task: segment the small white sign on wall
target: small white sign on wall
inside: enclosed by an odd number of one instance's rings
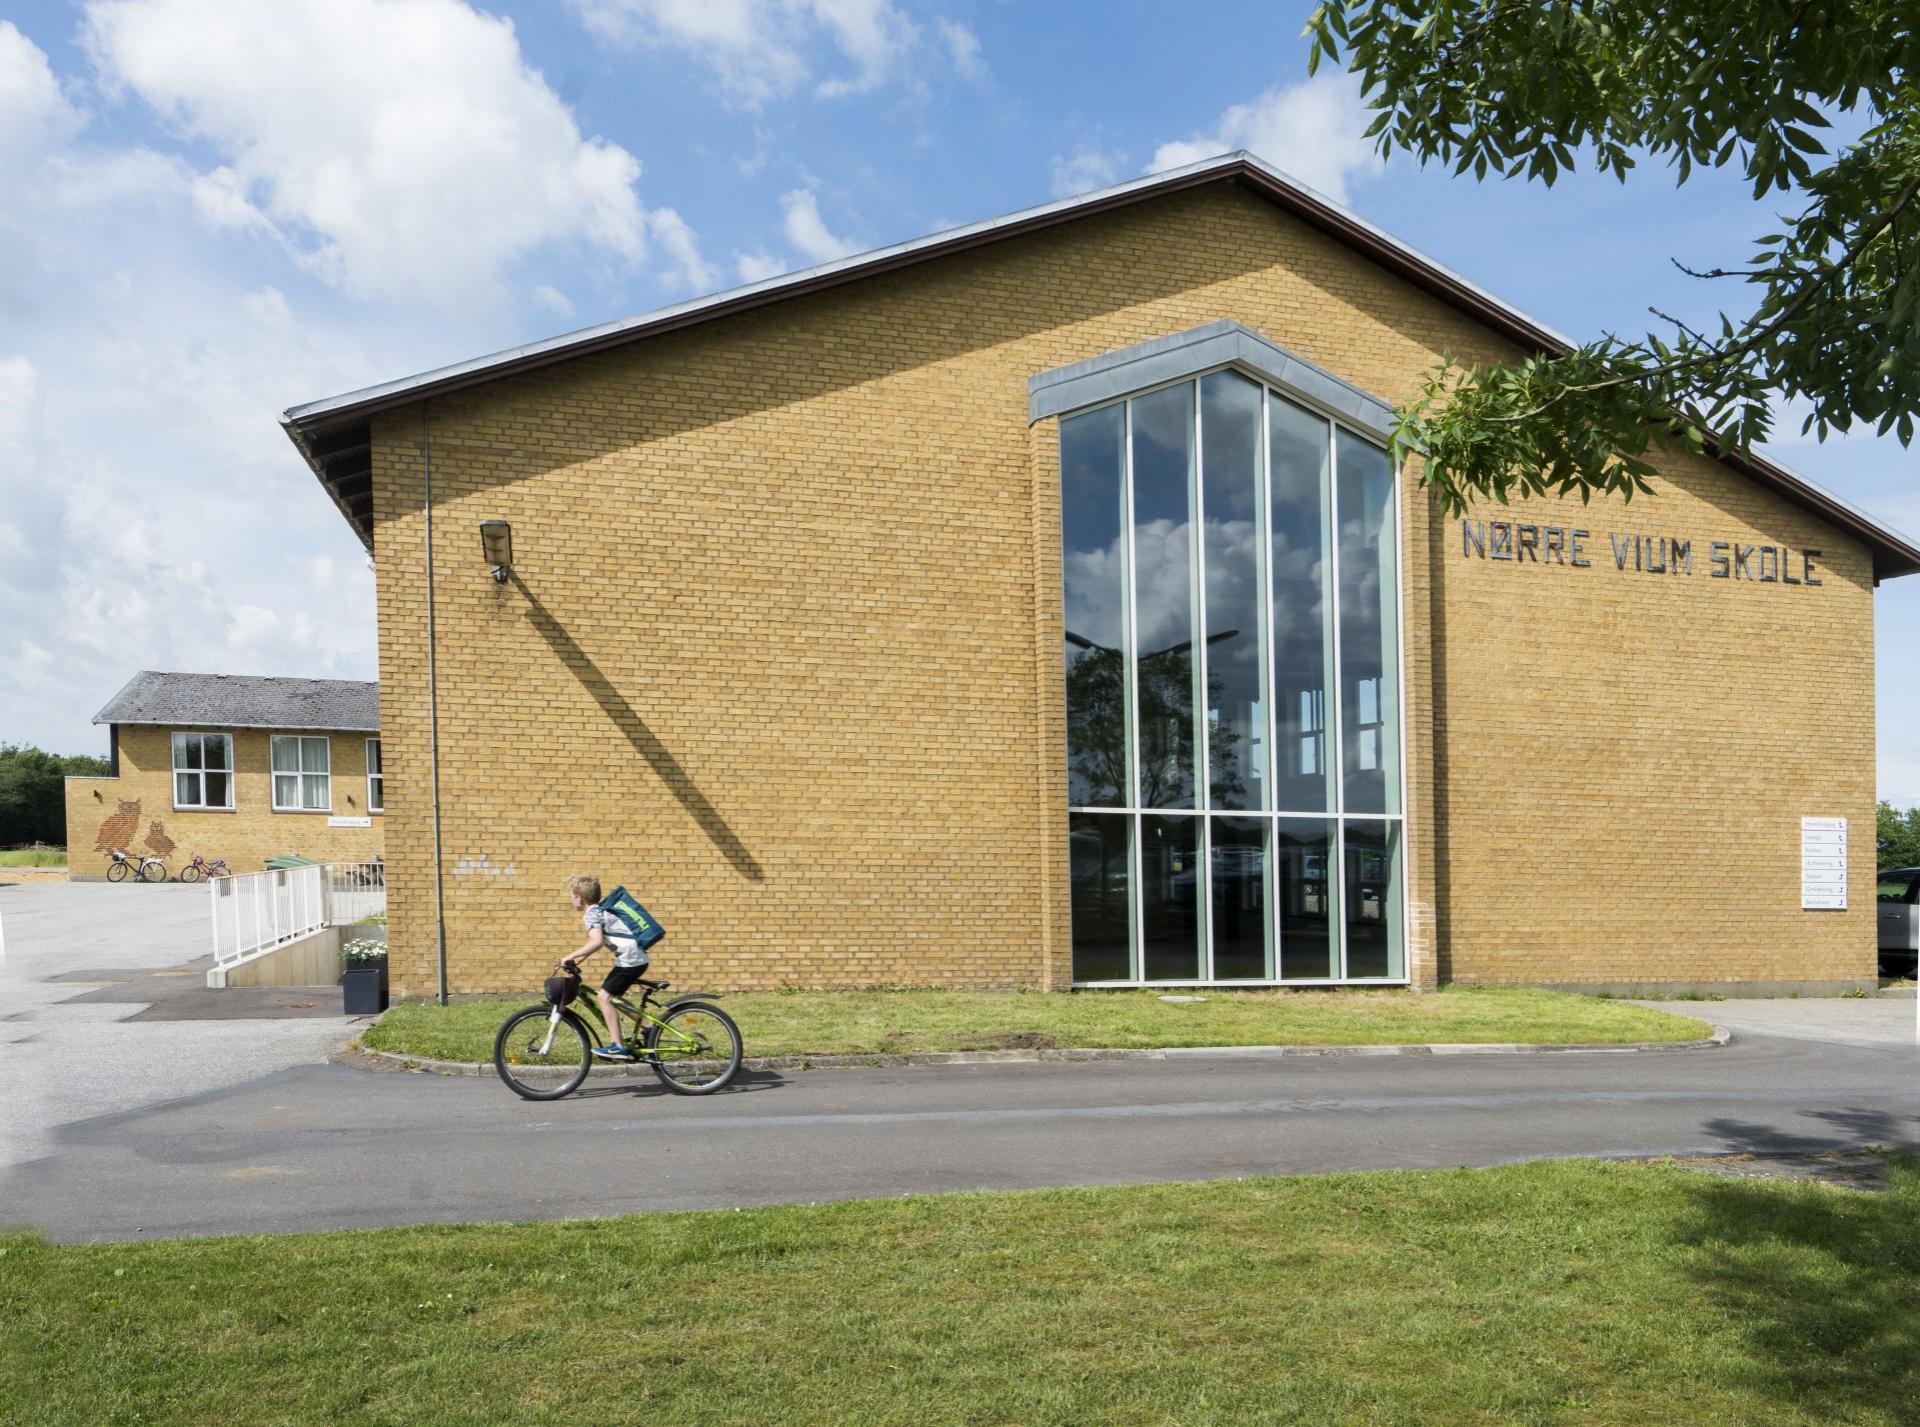
[[[1801,821],[1802,869],[1802,910],[1843,910],[1847,908],[1847,820],[1843,818],[1803,817]]]
[[[373,824],[370,816],[359,817],[339,816],[329,816],[328,821],[328,827],[335,827],[370,828]]]

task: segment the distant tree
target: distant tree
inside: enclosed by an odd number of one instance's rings
[[[36,842],[66,846],[64,779],[68,776],[104,776],[111,770],[108,759],[84,755],[55,756],[36,747],[0,744],[0,846]]]
[[[1631,498],[1655,471],[1648,452],[1662,438],[1699,450],[1711,429],[1736,453],[1767,438],[1775,398],[1800,398],[1819,437],[1860,424],[1910,443],[1920,402],[1920,3],[1893,0],[1326,0],[1309,20],[1310,68],[1331,60],[1358,73],[1382,154],[1398,149],[1465,173],[1537,179],[1549,185],[1582,162],[1623,181],[1642,158],[1664,160],[1683,184],[1696,169],[1736,166],[1758,199],[1778,194],[1778,230],[1755,240],[1749,255],[1689,275],[1740,285],[1748,310],[1700,327],[1655,310],[1669,330],[1636,338],[1607,335],[1567,353],[1463,371],[1446,362],[1429,374],[1422,394],[1401,411],[1395,449],[1425,451],[1424,478],[1451,511],[1478,496],[1612,492]],[[1824,139],[1839,121],[1853,136],[1832,150]]]
[[[1920,866],[1920,808],[1910,808],[1903,812],[1887,801],[1881,801],[1877,808],[1877,865],[1882,868]]]

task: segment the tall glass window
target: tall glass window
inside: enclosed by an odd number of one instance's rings
[[[1334,808],[1335,789],[1331,737],[1334,637],[1329,593],[1331,432],[1328,421],[1276,396],[1268,402],[1271,495],[1270,552],[1272,579],[1276,807],[1285,810],[1327,812]]]
[[[1210,807],[1220,809],[1265,809],[1267,802],[1263,635],[1265,598],[1261,580],[1261,388],[1231,372],[1219,372],[1201,379],[1204,604],[1205,634],[1203,657]]]
[[[1396,474],[1384,449],[1238,372],[1221,370],[1063,419],[1060,430],[1074,981],[1083,983],[1404,981],[1398,538]]]
[[[1131,401],[1134,583],[1134,604],[1137,623],[1135,671],[1139,715],[1137,764],[1141,807],[1192,809],[1198,805],[1195,774],[1198,599],[1194,466],[1194,390],[1188,382]]]
[[[1075,806],[1118,807],[1129,805],[1128,752],[1131,722],[1126,649],[1130,602],[1125,539],[1125,406],[1115,405],[1063,424],[1061,432],[1065,674],[1070,803]]]
[[[1342,430],[1336,440],[1339,480],[1339,622],[1343,737],[1343,803],[1346,812],[1399,813],[1397,553],[1393,473],[1385,453]]]

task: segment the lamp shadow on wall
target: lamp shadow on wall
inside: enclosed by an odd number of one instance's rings
[[[529,621],[720,851],[741,875],[753,882],[765,881],[765,872],[721,814],[702,793],[684,767],[649,728],[634,709],[524,583],[517,571],[510,571],[509,580],[526,600]]]

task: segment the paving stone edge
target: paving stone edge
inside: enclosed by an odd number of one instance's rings
[[[1681,1042],[1527,1044],[1511,1043],[1223,1046],[1219,1047],[1026,1049],[857,1055],[796,1055],[743,1058],[742,1069],[754,1071],[948,1066],[952,1065],[1214,1058],[1338,1057],[1491,1054],[1642,1053],[1695,1051],[1723,1047],[1732,1039],[1728,1028],[1714,1023],[1709,1037]],[[386,1068],[454,1076],[481,1076],[494,1074],[492,1062],[456,1062],[370,1049],[357,1042],[335,1059],[349,1066],[362,1056]],[[628,1076],[653,1074],[646,1064],[595,1065],[595,1073]]]

